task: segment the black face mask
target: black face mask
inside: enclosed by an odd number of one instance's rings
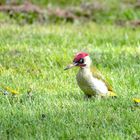
[[[81,64],[85,63],[84,62],[84,59],[82,58],[78,61],[74,61],[74,63]]]
[[[84,63],[84,59],[82,57],[78,62],[79,64],[83,64]]]

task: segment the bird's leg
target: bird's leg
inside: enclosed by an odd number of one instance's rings
[[[99,100],[100,101],[103,97],[99,95],[96,96],[97,100]]]
[[[84,98],[87,99],[91,99],[92,95],[89,95],[85,94]]]

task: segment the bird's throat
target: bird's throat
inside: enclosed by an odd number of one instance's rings
[[[80,68],[82,68],[86,67],[86,64],[79,64]]]

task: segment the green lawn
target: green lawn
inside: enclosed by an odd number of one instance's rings
[[[16,98],[10,95],[4,96],[1,91],[0,100],[0,140],[12,139],[23,140],[32,139],[51,139],[67,139],[72,140],[83,139],[102,140],[100,139],[113,140],[140,139],[140,107],[135,107],[132,101],[131,101],[133,97],[140,97],[140,90],[139,86],[140,82],[140,29],[133,30],[133,29],[127,27],[123,28],[114,26],[102,25],[98,25],[91,23],[80,25],[80,24],[50,25],[28,25],[22,26],[6,24],[2,24],[0,31],[0,81],[2,85],[7,86],[20,92]],[[111,99],[96,100],[98,99],[85,100],[84,95],[77,85],[76,83],[75,76],[78,70],[77,68],[67,71],[63,70],[66,65],[72,61],[75,53],[80,51],[85,51],[90,53],[93,62],[104,75],[107,76],[114,89],[118,95],[117,99]],[[30,89],[33,95],[31,99],[27,93]]]

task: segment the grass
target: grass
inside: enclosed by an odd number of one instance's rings
[[[106,0],[97,0],[99,1],[95,0],[76,0],[78,1],[72,0],[66,0],[68,1],[64,0],[58,0],[60,1],[54,0],[39,0],[41,1],[35,0],[30,0],[30,2],[31,2],[38,5],[42,6],[53,5],[58,6],[58,5],[63,7],[64,6],[78,5],[82,3],[89,2],[98,2],[105,3],[110,6],[111,4],[113,8],[117,7],[120,3],[132,4],[138,2],[135,0],[108,0],[110,1]],[[25,0],[10,0],[9,3],[13,3],[16,4],[14,3],[20,4],[25,2]],[[1,0],[1,4],[6,4],[6,1],[5,0]]]
[[[58,25],[37,25],[37,24],[21,26],[16,25],[2,24],[0,32],[0,55],[0,78],[1,84],[10,87],[19,92],[19,96],[15,97],[9,95],[5,96],[1,94],[0,97],[0,139],[82,139],[94,139],[98,140],[105,139],[109,140],[114,139],[140,139],[140,116],[139,118],[140,108],[135,108],[133,102],[130,100],[134,97],[140,97],[139,79],[140,75],[139,67],[140,61],[140,38],[139,29],[135,30],[127,27],[123,28],[109,25],[98,25],[91,23],[81,25],[72,24]],[[84,95],[78,87],[76,83],[75,76],[78,69],[66,71],[62,70],[68,63],[72,61],[74,54],[79,51],[85,51],[90,53],[94,65],[96,65],[103,74],[107,76],[114,89],[118,95],[118,99],[95,100],[85,100]],[[26,94],[30,89],[34,97],[31,98]]]
[[[6,21],[9,19],[13,22],[18,22],[16,23],[21,24],[30,23],[31,24],[35,22],[45,22],[50,23],[55,22],[59,23],[61,21],[78,22],[93,21],[97,23],[98,24],[115,24],[120,25],[133,24],[133,26],[138,25],[138,23],[140,15],[139,4],[138,0],[38,0],[31,0],[29,1],[37,6],[44,13],[40,14],[35,12],[31,10],[33,6],[26,7],[26,6],[23,8],[29,11],[28,14],[23,9],[15,11],[15,12],[11,11],[11,12],[7,11],[7,13],[0,13],[0,22]],[[25,0],[10,0],[10,4],[20,4],[18,5],[25,3]],[[6,1],[7,0],[2,0],[0,3],[5,5]],[[58,8],[61,10],[56,10]],[[51,9],[52,10],[47,10],[47,9]],[[74,17],[76,18],[71,18]]]

